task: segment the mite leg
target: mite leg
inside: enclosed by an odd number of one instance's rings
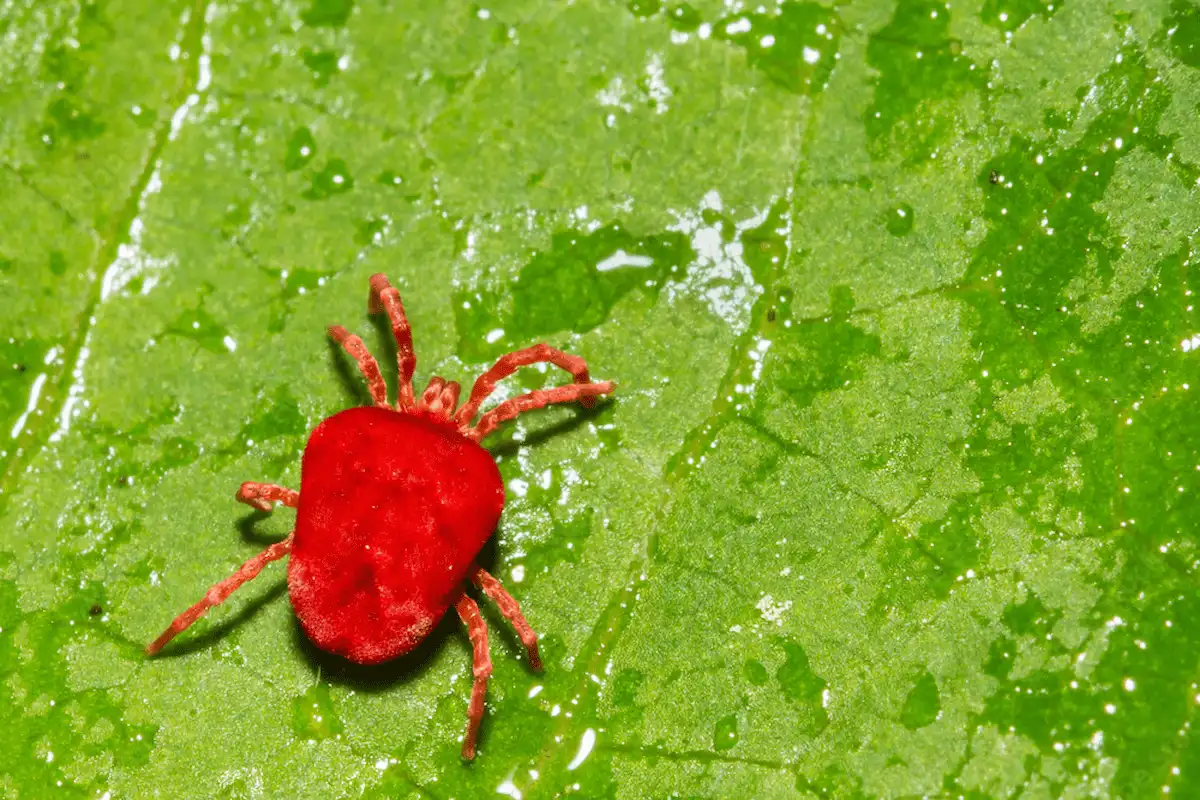
[[[152,656],[156,654],[177,635],[189,627],[212,607],[224,602],[232,592],[258,575],[266,564],[279,559],[288,554],[292,543],[292,534],[283,540],[272,545],[259,554],[246,561],[232,576],[212,586],[206,593],[203,599],[178,616],[164,632],[145,649],[146,654]]]
[[[399,372],[397,407],[402,410],[413,409],[415,402],[412,380],[415,371],[416,359],[411,328],[407,319],[399,293],[390,283],[384,274],[375,274],[370,279],[370,293],[368,303],[369,313],[377,313],[381,310],[385,310],[389,318],[397,347],[397,356]]]
[[[506,401],[483,415],[475,427],[464,431],[465,435],[477,441],[481,440],[494,430],[500,423],[514,418],[525,411],[541,408],[550,404],[561,403],[611,393],[615,385],[608,381],[584,384],[574,384],[536,391]]]
[[[278,485],[253,482],[246,482],[241,485],[236,496],[237,500],[267,513],[273,509],[273,503],[277,501],[290,508],[297,508],[299,500],[299,493],[295,491]]]
[[[585,384],[590,382],[588,367],[582,358],[570,355],[545,344],[540,344],[504,355],[496,363],[476,380],[468,400],[455,416],[455,422],[461,426],[470,422],[488,396],[493,392],[498,382],[514,373],[521,367],[544,362],[553,364],[570,373],[575,384]],[[581,402],[588,408],[594,400],[590,396]]]
[[[433,376],[423,393],[417,407],[445,419],[449,419],[457,404],[460,387],[457,382],[446,381],[439,376]]]
[[[371,395],[375,405],[379,407],[388,407],[386,385],[377,363],[359,336],[350,333],[343,327],[339,325],[332,325],[328,327],[328,334],[339,344],[355,359],[367,383]]]
[[[452,416],[457,405],[461,388],[457,382],[448,381],[443,388],[439,402],[439,411],[448,419]]]
[[[418,406],[419,409],[430,410],[439,402],[445,384],[445,380],[439,376],[431,376],[429,384],[422,394]]]
[[[473,650],[473,685],[468,711],[468,726],[462,749],[462,758],[469,760],[474,758],[478,731],[484,712],[484,704],[488,681],[492,671],[488,643],[487,627],[474,600],[464,593],[460,597],[456,604],[456,610],[467,627]]]
[[[516,599],[510,595],[496,578],[477,565],[473,565],[470,576],[472,580],[496,605],[502,614],[513,626],[527,651],[530,664],[534,670],[540,671],[542,667],[536,634],[523,615]]]

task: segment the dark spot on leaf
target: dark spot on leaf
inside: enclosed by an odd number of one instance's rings
[[[785,661],[775,674],[781,690],[785,697],[798,702],[811,702],[820,700],[822,693],[826,686],[826,682],[815,674],[810,667],[806,652],[798,643],[783,641],[781,645],[785,655]]]
[[[176,436],[168,439],[161,445],[160,466],[167,469],[183,466],[192,463],[199,455],[199,449],[197,445],[188,439]]]
[[[1064,4],[1059,0],[985,0],[980,12],[980,18],[986,24],[1005,32],[1014,32],[1018,30],[1036,14],[1047,20]]]
[[[350,191],[353,187],[354,183],[346,163],[341,159],[334,158],[329,160],[321,170],[313,175],[312,179],[311,188],[304,193],[305,198],[311,200],[320,200]]]
[[[743,674],[747,681],[753,685],[758,686],[764,685],[769,680],[769,674],[763,664],[757,660],[749,659],[743,665]]]
[[[862,790],[862,779],[847,772],[845,768],[838,764],[830,764],[815,778],[810,778],[802,774],[797,776],[795,787],[797,792],[810,793],[823,800],[868,800],[874,795],[869,795]]]
[[[317,147],[317,143],[310,129],[302,126],[293,133],[288,142],[284,162],[285,169],[289,171],[297,170],[308,164],[315,155]]]
[[[796,704],[800,711],[801,724],[799,732],[806,735],[817,735],[829,725],[829,718],[823,703],[823,695],[828,683],[812,671],[805,650],[800,644],[779,638],[777,642],[783,650],[785,658],[784,663],[776,670],[776,679],[780,690],[784,697]]]
[[[644,681],[645,677],[639,670],[625,669],[619,672],[613,682],[613,703],[618,706],[627,707],[636,705],[637,694]]]
[[[513,343],[524,343],[562,331],[586,332],[605,322],[613,306],[629,293],[638,290],[653,299],[667,278],[692,262],[694,255],[687,237],[675,231],[636,237],[615,223],[590,233],[568,230],[553,234],[550,250],[534,254],[513,283],[503,294],[468,290],[456,294],[455,309],[461,353],[471,358],[485,358],[513,347]],[[504,313],[501,302],[511,296],[511,311]],[[494,329],[503,332],[500,338],[491,333]]]
[[[61,94],[49,104],[47,111],[47,123],[41,132],[43,143],[48,147],[52,147],[61,140],[76,141],[95,139],[105,131],[105,124],[99,120],[97,112],[78,98]]]
[[[297,401],[285,387],[281,387],[275,391],[273,400],[259,408],[256,416],[242,427],[237,437],[242,444],[250,442],[258,443],[282,436],[298,436],[307,432],[307,420],[301,412]]]
[[[1200,69],[1200,10],[1195,5],[1184,0],[1175,0],[1172,5],[1172,14],[1164,24],[1170,44],[1171,52],[1185,64],[1191,67]]]
[[[333,76],[339,72],[339,55],[335,52],[313,48],[306,50],[302,53],[303,62],[313,73],[314,82],[317,87],[325,87]]]
[[[378,175],[377,182],[386,186],[395,187],[401,186],[404,182],[403,177],[389,170],[385,170]]]
[[[351,15],[354,5],[353,0],[314,0],[309,8],[301,13],[301,19],[306,25],[314,27],[340,27],[345,25]]]
[[[867,49],[867,61],[878,73],[873,104],[866,110],[865,121],[868,134],[874,139],[885,139],[898,124],[904,123],[904,139],[912,160],[925,160],[937,147],[939,142],[949,134],[949,120],[935,113],[932,108],[939,100],[953,98],[970,91],[986,88],[985,70],[972,69],[971,61],[961,55],[961,44],[950,36],[951,13],[942,2],[931,0],[913,0],[899,3],[890,23],[869,37]]]
[[[356,244],[364,247],[375,242],[377,236],[381,236],[387,227],[387,223],[384,219],[373,218],[361,222],[356,225],[356,231],[354,239]]]
[[[660,10],[661,6],[660,0],[631,0],[626,4],[630,11],[636,16],[643,18],[652,16]]]
[[[907,697],[900,717],[901,723],[910,730],[915,730],[926,726],[934,722],[938,717],[941,711],[940,698],[936,682],[930,673],[924,672],[917,680]]]
[[[183,312],[165,329],[164,334],[190,339],[209,352],[218,353],[230,353],[226,341],[228,331],[201,307]]]
[[[772,384],[800,407],[807,406],[821,393],[843,387],[860,375],[865,358],[880,354],[881,344],[878,336],[864,331],[850,321],[854,306],[853,295],[847,286],[835,286],[830,291],[831,314],[826,319],[784,328],[777,333],[774,351],[789,364],[788,369],[774,376]],[[781,292],[779,299],[781,310],[786,310],[791,296]]]
[[[782,4],[774,13],[732,13],[718,20],[713,24],[713,38],[726,40],[744,49],[748,63],[761,71],[772,81],[786,90],[802,95],[817,94],[823,89],[834,67],[842,30],[841,20],[833,10],[816,3],[801,2]]]
[[[700,26],[702,19],[699,13],[693,7],[686,3],[681,3],[669,9],[667,17],[671,27],[682,32],[693,32]]]
[[[1012,633],[1019,635],[1044,635],[1051,630],[1055,622],[1061,617],[1060,613],[1049,611],[1036,595],[1029,593],[1024,602],[1009,604],[1002,613],[1002,619]]]

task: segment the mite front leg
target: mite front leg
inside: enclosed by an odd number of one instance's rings
[[[188,628],[211,608],[222,603],[238,588],[258,575],[266,564],[281,558],[290,552],[293,536],[290,535],[285,539],[272,545],[259,554],[246,561],[232,576],[212,586],[206,593],[203,599],[178,616],[166,630],[156,640],[146,647],[145,651],[148,656],[153,656],[177,635]]]
[[[330,337],[344,348],[355,360],[367,383],[374,404],[378,407],[388,408],[386,385],[377,362],[370,353],[361,338],[354,334],[349,333],[345,328],[339,325],[330,325],[327,330]]]
[[[550,363],[570,373],[575,384],[586,384],[590,382],[588,367],[583,358],[570,355],[543,343],[504,355],[489,369],[479,376],[472,388],[471,394],[468,400],[455,416],[455,420],[460,426],[468,424],[485,400],[494,390],[499,381],[515,373],[518,368],[538,363]],[[589,404],[590,397],[583,401],[586,408]]]
[[[409,410],[416,406],[412,380],[415,371],[416,359],[411,328],[406,316],[400,295],[383,274],[377,274],[370,277],[370,293],[368,303],[368,310],[372,315],[382,310],[387,312],[397,347],[397,356],[399,373],[397,407],[401,410]]]
[[[492,671],[488,643],[487,627],[474,600],[464,593],[456,603],[456,610],[467,627],[473,650],[473,681],[471,697],[468,710],[468,726],[462,749],[462,757],[467,760],[474,759],[479,727],[484,713],[484,705],[488,681]]]
[[[502,422],[512,419],[526,411],[544,407],[551,404],[568,402],[610,393],[615,389],[613,382],[605,382],[575,384],[531,392],[504,402],[482,416],[474,428],[465,430],[464,434],[476,441],[482,440]]]
[[[525,618],[516,599],[509,594],[497,579],[477,565],[473,565],[470,575],[472,581],[494,602],[501,613],[512,625],[526,649],[531,667],[539,672],[542,668],[538,645],[537,635]]]
[[[265,512],[273,511],[273,502],[280,502],[284,505],[291,508],[298,508],[299,493],[295,491],[278,485],[253,482],[246,482],[241,485],[236,496],[237,500]]]

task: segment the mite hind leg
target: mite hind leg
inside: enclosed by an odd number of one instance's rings
[[[489,652],[487,627],[474,600],[463,592],[456,604],[456,609],[467,628],[473,651],[473,684],[468,710],[468,726],[462,749],[462,757],[467,760],[474,759],[479,727],[485,710],[484,705],[488,681],[492,672],[492,666]]]
[[[179,615],[163,633],[146,648],[145,653],[151,657],[156,654],[177,635],[188,628],[211,608],[222,603],[238,588],[258,575],[266,564],[281,558],[290,552],[293,536],[289,536],[283,540],[274,544],[242,564],[234,574],[212,586],[201,600]]]
[[[298,508],[299,493],[293,490],[278,485],[253,482],[245,482],[240,487],[236,496],[237,500],[265,512],[273,511],[273,503],[277,501],[290,508]]]
[[[530,664],[534,670],[540,671],[542,667],[538,645],[537,635],[525,618],[516,599],[504,589],[500,581],[477,565],[473,565],[470,577],[473,583],[478,587],[494,602],[501,613],[512,625],[527,651]]]

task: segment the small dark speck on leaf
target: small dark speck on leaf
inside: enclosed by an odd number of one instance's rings
[[[98,603],[92,605],[89,609],[89,614],[92,616],[100,616],[103,612],[103,607]]]
[[[1000,177],[996,170],[991,170],[989,174],[989,179],[990,183],[994,185],[1000,183]]]
[[[772,307],[772,308],[768,309],[767,316],[767,322],[774,322],[776,318],[776,309]]]
[[[14,369],[18,372],[24,373],[27,369],[27,365],[19,363],[14,365]]]

